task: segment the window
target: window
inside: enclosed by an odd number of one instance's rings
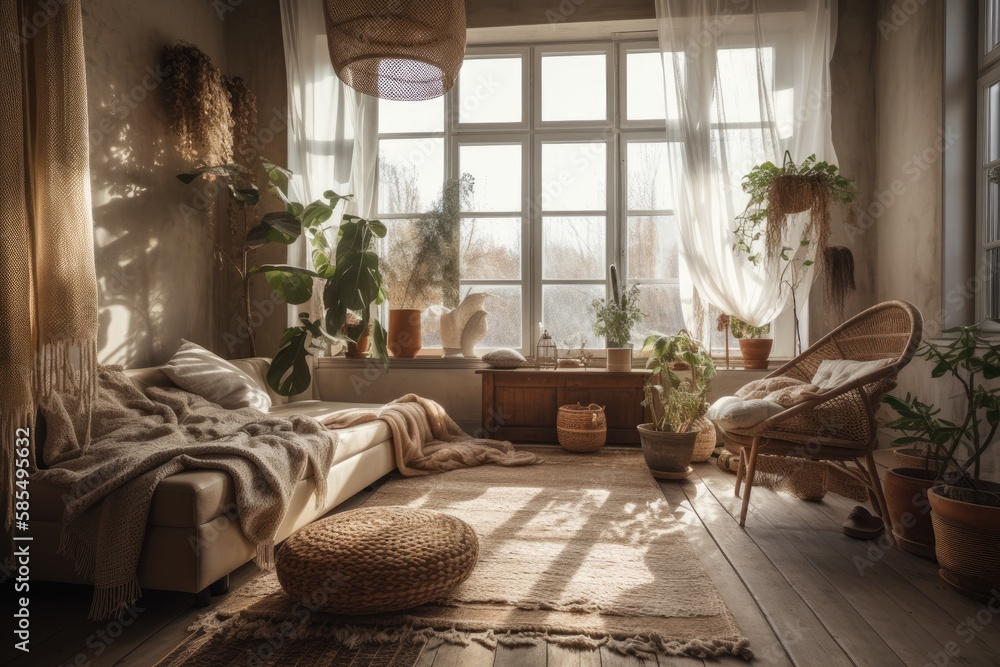
[[[977,321],[987,317],[1000,319],[1000,184],[994,181],[1000,180],[1000,1],[990,0],[983,4],[984,19],[981,39],[979,92],[978,97],[979,120],[978,163],[979,168],[978,189],[978,262],[983,278],[983,289],[979,290],[977,309]]]
[[[638,42],[470,48],[456,87],[444,98],[427,102],[379,102],[379,216],[390,228],[382,249],[391,307],[425,307],[424,350],[441,347],[436,316],[470,292],[488,292],[489,332],[481,347],[515,347],[530,355],[542,321],[563,349],[584,338],[589,348],[603,349],[605,342],[593,334],[593,300],[607,296],[607,265],[617,263],[625,282],[642,284],[643,310],[650,315],[633,341],[639,345],[649,331],[675,331],[684,325],[681,304],[683,270],[678,255],[679,236],[669,161],[681,151],[676,100],[664,102],[662,61],[655,42]],[[438,232],[423,214],[442,196],[442,181],[472,176],[471,192],[460,203],[457,252],[459,272],[421,303],[402,303],[412,300],[413,249]],[[740,68],[747,60],[735,46],[720,51],[720,86],[744,86]],[[760,123],[759,109],[734,109],[731,118],[711,118],[716,132],[739,132]]]

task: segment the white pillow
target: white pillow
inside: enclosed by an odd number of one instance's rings
[[[894,359],[882,359],[870,361],[840,360],[825,360],[820,363],[812,379],[813,384],[825,389],[848,384],[867,374],[880,369],[893,363]]]
[[[716,400],[708,409],[706,417],[719,425],[722,429],[733,428],[749,428],[785,410],[781,405],[765,399],[744,399],[733,396],[725,396]]]
[[[265,412],[269,410],[272,403],[269,395],[247,374],[234,365],[196,344],[182,339],[181,346],[168,363],[161,367],[161,371],[179,388],[198,395],[227,409],[252,408]]]
[[[500,348],[482,356],[482,361],[495,368],[516,368],[526,361],[524,356],[515,350],[507,348]]]

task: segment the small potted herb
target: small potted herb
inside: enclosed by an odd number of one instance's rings
[[[611,264],[610,272],[611,301],[607,302],[603,299],[595,299],[592,305],[595,309],[596,321],[593,327],[594,333],[606,339],[607,370],[611,372],[631,372],[632,344],[632,333],[635,326],[642,321],[645,315],[638,306],[639,288],[637,284],[624,291],[620,291],[616,266]]]

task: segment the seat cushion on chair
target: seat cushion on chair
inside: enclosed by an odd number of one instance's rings
[[[726,396],[718,399],[711,405],[705,416],[720,426],[723,430],[734,428],[750,428],[785,410],[781,405],[765,399],[745,399],[734,396]]]
[[[881,359],[870,361],[860,361],[845,359],[833,359],[821,361],[812,379],[812,383],[824,389],[836,387],[848,384],[868,374],[891,364],[894,359]]]
[[[814,384],[806,383],[798,379],[786,376],[776,376],[752,381],[736,392],[736,397],[744,399],[763,399],[787,408],[818,397],[823,390]]]
[[[350,510],[304,527],[286,541],[277,554],[276,569],[279,582],[289,597],[310,607],[337,614],[371,614],[398,611],[442,599],[471,574],[478,557],[478,539],[470,526],[455,517],[432,511],[390,506]]]

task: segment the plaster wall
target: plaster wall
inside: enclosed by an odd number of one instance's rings
[[[176,0],[170,3],[109,0],[85,0],[83,9],[89,121],[91,130],[91,169],[95,227],[95,244],[100,304],[99,361],[143,367],[163,362],[175,351],[182,337],[218,350],[215,333],[217,272],[209,236],[215,235],[216,206],[209,201],[202,210],[182,210],[182,204],[192,205],[195,192],[174,177],[188,166],[177,157],[171,145],[161,66],[165,48],[182,40],[196,44],[222,68],[226,67],[225,26],[208,3],[198,0]]]

